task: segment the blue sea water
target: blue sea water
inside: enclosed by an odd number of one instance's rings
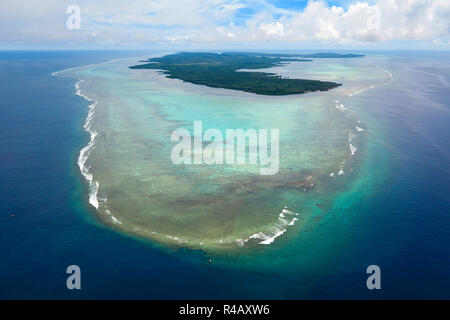
[[[301,268],[293,270],[288,263],[283,271],[263,272],[204,263],[207,258],[202,252],[185,250],[167,251],[109,229],[96,220],[87,201],[86,185],[76,164],[79,151],[90,139],[82,128],[89,103],[74,93],[75,79],[50,76],[52,72],[71,67],[101,62],[120,57],[143,56],[142,52],[0,52],[0,298],[4,299],[43,298],[69,299],[74,298],[151,298],[155,299],[172,298],[367,298],[380,299],[403,298],[450,298],[450,181],[450,93],[449,53],[376,53],[385,57],[383,67],[393,74],[394,79],[391,83],[369,90],[353,98],[361,113],[367,113],[383,135],[371,138],[377,152],[373,159],[374,171],[382,166],[387,172],[387,178],[379,190],[363,197],[355,197],[350,205],[345,197],[346,209],[334,218],[334,233],[314,237],[324,243],[311,243],[311,247],[298,249],[315,251],[315,246],[328,246],[327,250],[318,250],[324,264],[314,273]],[[382,291],[369,291],[366,287],[366,267],[372,264],[380,265],[382,273]],[[82,271],[82,290],[69,291],[66,287],[66,266],[78,264]],[[340,238],[339,242],[325,240]]]

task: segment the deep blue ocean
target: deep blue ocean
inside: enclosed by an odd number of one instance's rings
[[[79,151],[90,139],[82,128],[90,103],[73,93],[76,79],[53,77],[51,73],[66,68],[102,62],[120,57],[144,56],[142,52],[112,52],[72,51],[48,52],[26,51],[5,51],[0,53],[0,299],[54,299],[195,299],[306,298],[340,299],[361,298],[377,299],[410,298],[450,299],[450,90],[449,53],[383,53],[395,57],[386,67],[407,79],[367,93],[365,98],[373,101],[365,110],[384,131],[383,160],[388,163],[389,177],[377,193],[359,204],[358,213],[364,217],[337,248],[340,258],[337,263],[330,263],[328,272],[302,281],[307,290],[300,290],[298,282],[281,279],[276,275],[215,266],[198,262],[204,253],[186,250],[168,251],[110,230],[97,221],[87,201],[86,185],[76,164]],[[366,274],[363,266],[378,264],[382,271],[382,290],[368,291],[365,285]],[[72,264],[80,265],[82,272],[82,290],[67,290],[66,285],[66,267]],[[430,62],[412,71],[408,70],[417,60]],[[384,90],[382,99],[378,90]]]

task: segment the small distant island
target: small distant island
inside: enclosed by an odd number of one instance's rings
[[[273,73],[245,71],[239,71],[245,69],[260,69],[278,66],[294,61],[312,61],[311,58],[353,58],[360,57],[364,55],[328,53],[300,54],[278,54],[234,52],[220,53],[202,53],[183,52],[160,57],[148,59],[145,64],[131,66],[130,69],[153,69],[162,70],[167,77],[177,79],[196,84],[217,88],[233,89],[263,95],[279,95],[300,94],[308,92],[329,90],[341,85],[339,83],[315,80],[295,79],[287,79]]]

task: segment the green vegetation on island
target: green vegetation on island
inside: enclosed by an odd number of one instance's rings
[[[238,71],[242,69],[261,69],[279,66],[292,61],[312,61],[304,58],[348,58],[357,57],[361,55],[344,55],[328,53],[310,54],[272,54],[231,52],[218,54],[214,53],[195,53],[183,52],[155,58],[148,59],[146,64],[131,66],[130,69],[155,69],[162,70],[167,77],[177,79],[196,84],[205,85],[210,87],[232,89],[264,95],[281,95],[298,94],[315,91],[325,91],[337,87],[339,83],[315,80],[295,79],[287,79],[273,73],[246,71]]]

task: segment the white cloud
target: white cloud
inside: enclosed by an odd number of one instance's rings
[[[365,2],[357,2],[349,6],[347,10],[337,7],[329,7],[323,1],[310,2],[303,12],[295,13],[290,17],[286,26],[288,37],[291,41],[313,40],[322,40],[344,42],[354,41],[371,42],[376,42],[394,40],[424,40],[434,38],[441,35],[448,36],[450,16],[450,2],[446,0],[381,0],[372,5]]]
[[[263,31],[266,35],[271,36],[284,36],[285,34],[284,30],[284,26],[282,23],[278,22],[271,22],[273,23],[265,24],[261,24],[259,27],[259,29]]]
[[[290,43],[312,42],[317,41],[328,43],[376,43],[388,41],[405,40],[432,41],[439,38],[444,43],[448,43],[450,28],[450,0],[401,0],[355,1],[346,7],[332,6],[321,0],[309,1],[306,7],[301,10],[279,8],[265,0],[127,0],[78,0],[82,15],[82,30],[67,30],[64,23],[68,16],[64,9],[74,1],[66,0],[16,0],[0,2],[0,43],[103,43],[119,44],[128,43],[150,43],[179,42],[206,43],[235,42],[256,43],[269,40]],[[252,14],[248,16],[241,16],[238,11],[246,7]]]
[[[190,35],[174,35],[167,37],[167,41],[168,40],[172,42],[194,39],[196,38],[196,35],[194,34]]]

